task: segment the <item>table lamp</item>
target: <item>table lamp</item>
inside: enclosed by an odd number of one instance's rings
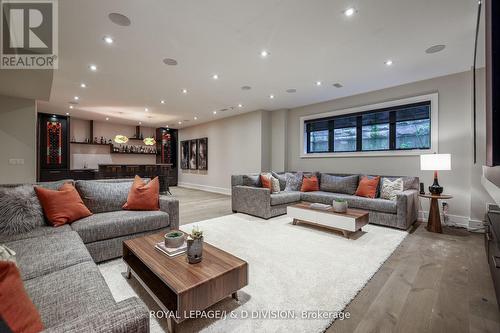
[[[430,154],[420,155],[420,170],[430,170],[434,171],[434,182],[429,188],[430,193],[434,195],[440,195],[443,191],[443,187],[439,185],[438,180],[438,170],[451,170],[451,154],[438,154]]]

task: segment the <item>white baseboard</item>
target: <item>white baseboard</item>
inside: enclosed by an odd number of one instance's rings
[[[479,220],[471,219],[470,217],[455,215],[448,214],[448,221],[444,222],[446,221],[441,213],[441,219],[442,223],[448,226],[452,226],[457,227],[464,228],[471,231],[480,231],[484,229],[484,222]],[[419,211],[419,215],[418,220],[422,222],[427,222],[428,218],[428,211]]]
[[[228,188],[217,187],[205,185],[189,183],[181,182],[179,182],[178,185],[180,187],[184,187],[184,188],[201,190],[203,191],[215,193],[227,195],[231,195],[231,190]]]

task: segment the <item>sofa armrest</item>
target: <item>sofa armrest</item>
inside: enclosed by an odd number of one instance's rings
[[[240,212],[264,218],[271,218],[270,207],[270,191],[268,188],[264,188],[247,186],[232,186],[232,210],[236,212]]]
[[[397,195],[397,219],[398,217],[397,227],[407,230],[418,218],[419,200],[419,196],[418,198],[419,191],[415,189],[409,189],[402,192]]]
[[[160,210],[165,212],[169,214],[170,229],[175,230],[179,229],[179,201],[173,197],[161,195],[159,200],[160,206]]]
[[[150,321],[149,311],[142,301],[135,296],[117,303],[113,306],[103,311],[84,314],[74,319],[47,329],[42,332],[49,333],[60,333],[71,332],[75,333],[92,332],[101,332],[124,333],[130,332],[139,333],[149,333]]]

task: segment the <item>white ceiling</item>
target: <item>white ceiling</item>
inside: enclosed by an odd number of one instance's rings
[[[39,102],[39,110],[63,114],[69,111],[75,117],[102,120],[109,116],[112,122],[161,126],[182,127],[259,109],[273,110],[300,106],[466,70],[472,65],[476,10],[476,0],[253,0],[156,0],[65,0],[59,2],[60,69],[55,70],[50,102]],[[132,23],[128,28],[116,25],[107,18],[112,11],[129,16]],[[429,56],[424,50],[435,44],[447,44],[444,51]],[[79,104],[73,111],[67,108],[75,95],[81,96]],[[220,112],[214,117],[213,111],[239,104],[244,108]],[[358,11],[353,17],[344,17],[343,10],[352,6]],[[167,66],[161,61],[167,57],[176,59],[179,66]],[[101,38],[106,35],[113,36],[115,43],[107,46]],[[263,60],[259,54],[264,48],[272,54]],[[93,62],[99,67],[97,72],[89,72],[88,67]],[[392,67],[385,66],[384,61],[390,58],[395,62]],[[251,85],[252,91],[241,91],[243,85]],[[285,93],[290,87],[298,90],[295,94]],[[331,85],[339,81],[344,87],[339,89]],[[218,81],[211,78],[214,72],[220,75]],[[83,89],[78,86],[84,81],[88,87]],[[319,87],[314,84],[319,80],[324,83]],[[180,93],[183,88],[188,89],[188,94]],[[190,120],[179,126],[176,122]],[[275,99],[268,99],[274,93]]]

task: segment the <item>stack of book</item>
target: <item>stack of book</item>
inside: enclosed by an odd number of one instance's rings
[[[184,253],[187,251],[187,242],[185,241],[182,246],[176,248],[172,248],[166,247],[164,241],[160,242],[155,245],[155,249],[171,257]]]

